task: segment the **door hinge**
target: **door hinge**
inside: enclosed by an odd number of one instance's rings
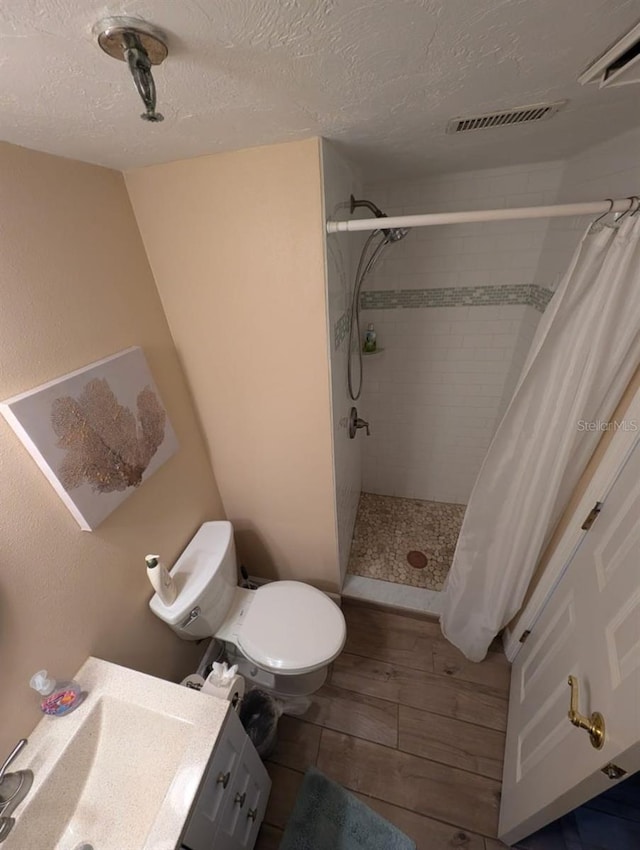
[[[528,629],[523,632],[519,639],[519,642],[523,644],[525,643],[532,631]]]
[[[627,771],[612,763],[609,763],[604,767],[600,770],[611,780],[616,780],[621,778],[626,775]]]
[[[581,526],[582,530],[588,531],[592,526],[597,518],[602,508],[602,502],[597,501],[594,506],[589,513]]]

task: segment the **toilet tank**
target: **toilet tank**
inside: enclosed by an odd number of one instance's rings
[[[184,550],[170,571],[177,588],[176,600],[167,607],[155,593],[149,604],[153,613],[165,622],[183,639],[194,640],[213,636],[224,620],[232,604],[237,586],[237,565],[232,524],[227,521],[211,521],[203,524]]]

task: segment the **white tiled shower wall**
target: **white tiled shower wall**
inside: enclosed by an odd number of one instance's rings
[[[382,353],[365,358],[366,381],[362,405],[363,413],[372,425],[364,450],[363,489],[368,492],[441,501],[464,503],[494,430],[496,416],[522,313],[527,307],[445,307],[364,311],[374,320]],[[494,338],[496,329],[504,342],[504,348]]]
[[[558,203],[586,201],[608,198],[623,198],[635,195],[640,197],[640,128],[623,134],[596,146],[590,148],[567,161],[558,195]],[[551,221],[545,239],[535,282],[546,281],[552,288],[556,287],[568,265],[575,249],[588,224],[584,217],[555,219]]]
[[[327,304],[332,396],[332,418],[334,453],[334,478],[340,567],[343,578],[346,571],[361,488],[362,454],[360,441],[349,440],[347,424],[351,404],[347,391],[346,373],[347,367],[347,338],[342,338],[340,345],[336,345],[335,330],[337,323],[348,311],[353,275],[353,260],[362,240],[347,233],[333,235],[326,240]],[[345,218],[349,216],[348,200],[350,194],[358,192],[356,177],[352,169],[329,142],[322,140],[322,161],[325,213],[327,218]]]
[[[466,286],[529,284],[534,282],[540,254],[547,233],[548,219],[422,227],[414,229],[406,239],[389,247],[367,283],[365,289],[415,289]],[[485,170],[455,173],[418,181],[388,181],[367,186],[364,194],[390,215],[528,206],[555,203],[565,164],[557,161]]]
[[[362,310],[362,327],[373,321],[384,353],[365,358],[365,388],[361,403],[362,415],[370,420],[372,434],[364,443],[363,490],[411,498],[466,503],[494,432],[515,387],[540,315],[532,305],[495,304],[485,306],[424,307]],[[547,285],[535,276],[548,229],[547,219],[417,228],[403,240],[386,248],[385,256],[364,288],[370,290],[463,289],[499,286]],[[425,181],[393,181],[368,186],[364,194],[390,214],[539,205],[555,202],[563,173],[563,163],[552,162],[438,176]]]
[[[536,312],[528,306],[502,306],[498,307],[454,307],[374,311],[380,343],[386,348],[383,353],[365,358],[366,382],[361,410],[371,423],[371,435],[364,444],[363,489],[368,492],[448,502],[466,503],[496,426],[507,381],[511,374],[520,331],[524,322],[537,324],[525,314]],[[529,346],[521,352],[523,361]]]

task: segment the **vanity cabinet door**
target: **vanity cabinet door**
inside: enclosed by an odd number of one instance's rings
[[[235,777],[247,736],[235,712],[229,709],[224,726],[217,741],[213,755],[197,797],[195,806],[191,814],[188,825],[182,838],[182,846],[191,850],[215,850],[227,850],[226,844],[216,841],[222,813],[227,807],[229,799],[234,793]]]
[[[247,737],[232,783],[232,793],[226,801],[217,836],[221,850],[249,850],[253,848],[260,825],[263,819],[271,785],[271,781],[266,770],[251,741]]]
[[[236,822],[233,836],[237,843],[238,850],[251,850],[254,846],[260,826],[263,820],[265,813],[271,786],[271,780],[256,750],[251,741],[248,739],[243,750],[238,768],[239,781],[246,796],[245,805]]]

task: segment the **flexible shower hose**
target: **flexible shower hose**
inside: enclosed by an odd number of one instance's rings
[[[388,243],[388,238],[380,229],[371,233],[363,247],[356,272],[350,316],[348,350],[347,371],[348,387],[350,398],[354,401],[358,400],[361,394],[363,382],[362,345],[360,327],[360,291],[365,279],[375,265],[384,248]],[[357,345],[359,369],[357,390],[355,393],[352,369],[354,328],[357,335]],[[365,263],[366,254],[372,242],[377,235],[381,238],[367,262]]]

